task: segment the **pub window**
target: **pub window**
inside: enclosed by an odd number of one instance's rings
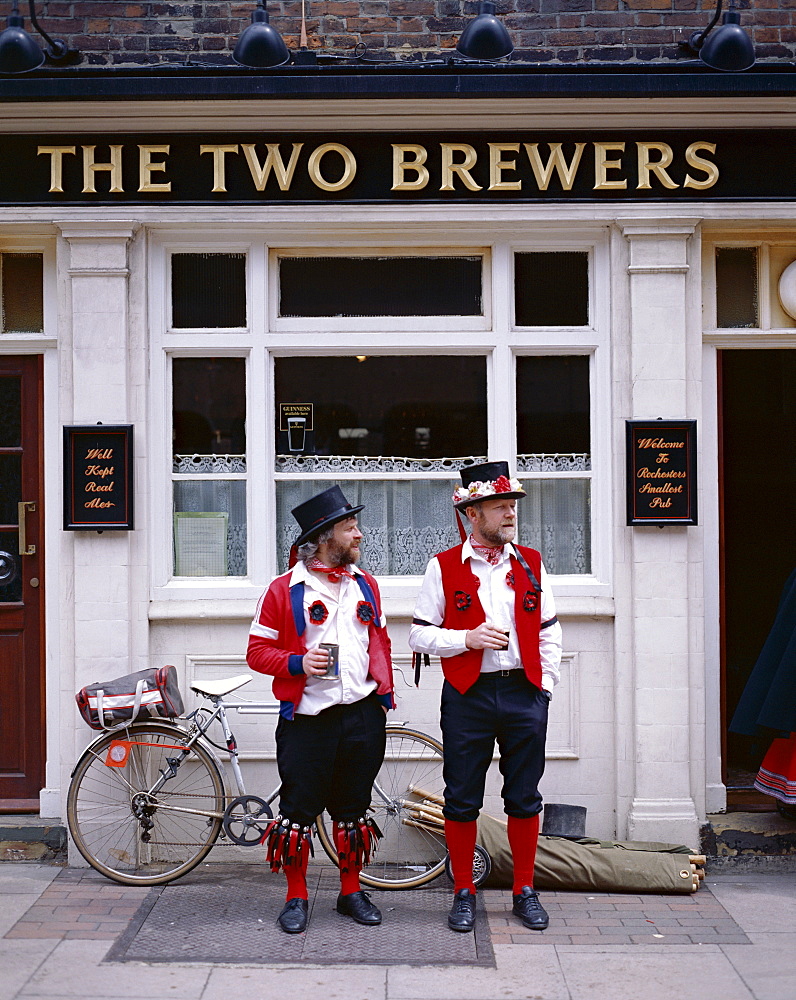
[[[518,504],[518,542],[541,550],[549,573],[564,575],[591,573],[591,474],[589,356],[524,356],[517,358],[517,474],[529,496]]]
[[[246,255],[242,253],[173,253],[171,260],[172,327],[196,329],[217,328],[243,328],[247,323],[246,300]]]
[[[0,258],[0,285],[2,289],[2,332],[7,333],[42,332],[44,328],[43,311],[43,255],[38,253],[1,253]]]
[[[754,247],[725,247],[716,249],[716,300],[717,328],[759,328],[758,280],[758,249]]]
[[[247,485],[246,432],[246,385],[245,362],[243,358],[202,357],[198,358],[174,358],[172,364],[172,392],[174,575],[184,577],[207,576],[245,576],[247,571],[246,489]]]
[[[461,465],[486,461],[487,441],[486,359],[481,356],[364,356],[352,357],[285,357],[275,359],[276,521],[279,572],[287,568],[290,547],[297,533],[291,509],[328,486],[338,483],[351,503],[367,505],[359,516],[365,535],[363,563],[376,574],[420,575],[432,555],[459,542],[451,502]]]
[[[326,256],[322,257],[280,257],[279,262],[279,316],[284,317],[338,317],[483,316],[482,261],[481,256],[426,256],[358,257]]]
[[[515,307],[515,321],[517,326],[562,327],[583,326],[589,325],[589,255],[585,252],[521,252],[514,255],[515,278],[514,283]]]

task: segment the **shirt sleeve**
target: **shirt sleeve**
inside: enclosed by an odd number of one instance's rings
[[[462,653],[467,649],[465,639],[468,630],[442,629],[441,625],[445,615],[445,601],[440,566],[436,556],[428,564],[415,607],[413,622],[410,628],[409,639],[410,648],[415,652],[424,653],[441,657],[448,657]]]
[[[556,615],[555,603],[548,575],[542,563],[540,584],[542,588],[541,609],[540,644],[540,655],[542,670],[542,686],[544,690],[552,692],[554,687],[558,684],[560,677],[560,664],[562,652],[562,631]]]

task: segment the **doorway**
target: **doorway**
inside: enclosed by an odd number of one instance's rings
[[[754,778],[774,733],[746,737],[728,731],[735,709],[774,620],[783,585],[796,565],[796,520],[794,514],[796,491],[796,351],[790,350],[719,350],[720,525],[721,623],[723,703],[723,779],[727,786],[728,810],[776,810],[776,799],[753,790]]]
[[[45,744],[44,687],[42,477],[42,357],[0,357],[0,813],[38,812],[40,791],[44,783]]]

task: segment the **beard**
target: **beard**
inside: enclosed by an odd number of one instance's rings
[[[478,530],[485,543],[492,546],[501,546],[514,540],[516,530],[515,526],[500,526],[496,528],[489,528],[485,526],[483,517],[478,522]]]
[[[329,567],[335,567],[346,566],[357,562],[360,556],[359,547],[359,543],[351,543],[344,545],[333,538],[328,542],[327,554]]]

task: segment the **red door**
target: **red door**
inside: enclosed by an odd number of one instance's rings
[[[40,791],[44,784],[45,738],[44,724],[43,613],[42,449],[41,444],[42,386],[42,360],[40,356],[0,358],[0,812],[38,812]]]

